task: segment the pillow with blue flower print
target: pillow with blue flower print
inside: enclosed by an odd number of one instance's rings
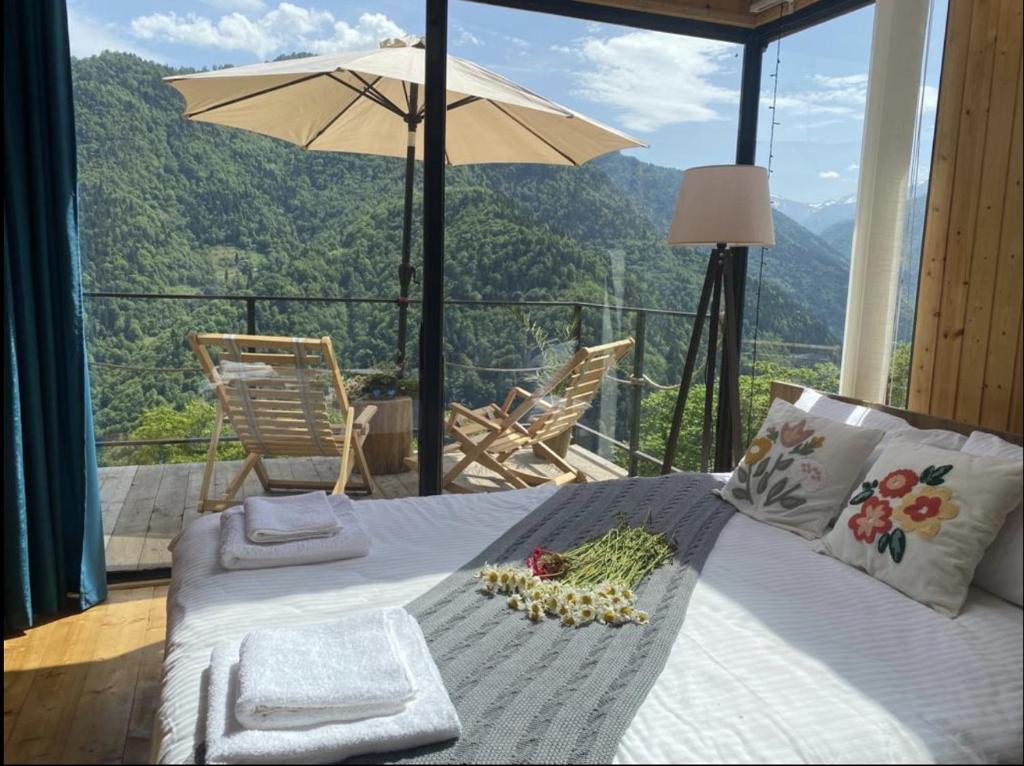
[[[833,528],[818,544],[818,550],[859,569],[937,611],[951,617],[960,613],[978,564],[1020,498],[1023,464],[934,447],[895,438],[874,464],[862,484],[853,491],[848,504]]]
[[[719,492],[720,496],[744,514],[808,538],[821,537],[843,508],[866,460],[883,436],[883,431],[844,424],[831,419],[811,415],[781,400],[775,400],[770,409],[764,423],[726,484]]]

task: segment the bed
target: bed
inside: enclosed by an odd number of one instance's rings
[[[693,593],[685,621],[665,667],[620,742],[616,763],[767,762],[1021,762],[1024,757],[1024,614],[1020,608],[974,588],[960,617],[949,619],[835,559],[814,552],[809,541],[736,513],[721,533]],[[549,487],[482,495],[362,501],[357,507],[374,547],[365,559],[300,567],[226,572],[217,563],[219,517],[209,515],[194,522],[177,541],[168,604],[168,633],[154,757],[160,763],[191,762],[198,737],[201,677],[216,643],[239,639],[256,627],[323,622],[361,608],[406,604],[442,580],[554,493]]]

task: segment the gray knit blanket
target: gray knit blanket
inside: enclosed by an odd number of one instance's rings
[[[359,761],[434,764],[480,763],[611,763],[620,739],[663,668],[683,622],[688,603],[703,564],[734,509],[710,492],[721,484],[705,474],[676,474],[657,478],[642,478],[573,485],[561,489],[466,565],[406,607],[419,622],[462,723],[463,735],[456,741],[398,753],[361,757]],[[665,533],[678,547],[673,561],[655,571],[637,590],[637,608],[650,612],[650,624],[609,627],[597,623],[570,629],[549,618],[536,625],[508,610],[504,597],[488,598],[479,592],[473,572],[485,563],[521,563],[536,545],[555,550],[567,550],[613,527],[622,516],[633,526],[646,521],[652,530]]]

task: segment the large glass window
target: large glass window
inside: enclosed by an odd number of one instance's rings
[[[447,222],[448,298],[518,302],[514,305],[448,305],[447,316],[447,398],[474,408],[502,402],[513,384],[533,391],[578,349],[632,337],[644,343],[643,368],[630,353],[609,373],[574,432],[569,456],[600,476],[658,472],[708,251],[667,247],[666,240],[683,167],[734,162],[742,46],[505,9],[457,1],[450,6],[450,51],[487,67],[545,97],[639,139],[649,147],[604,155],[577,167],[518,164],[459,167],[448,170]],[[690,398],[688,425],[679,453],[679,465],[697,466],[704,390],[702,372]]]
[[[207,445],[216,413],[215,397],[184,338],[190,330],[331,338],[351,395],[380,405],[372,425],[379,497],[416,494],[416,471],[400,471],[404,449],[415,449],[415,374],[396,375],[405,164],[402,158],[308,150],[264,135],[183,119],[181,97],[161,78],[196,70],[376,47],[381,40],[423,33],[423,4],[385,0],[365,9],[342,3],[240,3],[122,4],[71,0],[69,7],[81,176],[82,237],[88,338],[111,567],[127,569],[168,564],[165,542],[195,514]],[[708,255],[706,248],[668,248],[666,238],[683,168],[735,161],[742,46],[452,0],[448,51],[573,111],[637,138],[648,146],[605,154],[574,168],[505,158],[462,165],[453,149],[446,193],[446,417],[505,403],[510,391],[540,388],[577,350],[633,337],[644,353],[628,353],[604,375],[573,428],[523,455],[527,471],[551,462],[548,448],[596,478],[658,471]],[[751,251],[745,318],[741,395],[748,423],[760,421],[771,379],[784,378],[833,390],[838,373],[873,10],[869,7],[787,38],[765,54],[758,162],[771,165],[778,244],[764,253]],[[692,470],[700,465],[706,359],[699,358],[675,465]],[[907,341],[920,217],[911,204],[898,344]],[[931,48],[914,190],[925,180],[938,56]],[[337,468],[322,461],[288,459],[273,466],[295,480],[328,479]],[[219,455],[228,464],[214,476],[213,493],[224,490],[243,451],[229,425]],[[412,278],[405,370],[416,370],[419,284]],[[421,261],[421,173],[414,180],[411,264]],[[529,422],[566,396],[564,380],[524,419]],[[251,475],[241,493],[263,491]]]
[[[850,256],[874,8],[870,6],[771,43],[764,53],[758,132],[757,164],[769,167],[773,199],[776,246],[749,250],[742,356],[741,399],[745,439],[758,428],[768,407],[771,381],[782,380],[830,391],[838,390]]]
[[[393,470],[377,475],[377,497],[416,494],[416,473],[396,471],[412,435],[411,401],[395,404],[405,393],[415,396],[415,379],[395,379],[398,278],[402,225],[404,162],[399,158],[310,151],[260,134],[183,119],[183,98],[161,78],[191,71],[308,55],[376,48],[382,39],[423,31],[423,3],[382,3],[368,11],[343,3],[115,3],[73,0],[68,5],[81,185],[81,233],[89,352],[101,474],[108,567],[119,570],[168,566],[167,541],[196,515],[208,440],[214,425],[217,401],[184,337],[190,331],[330,338],[353,398],[382,399],[378,434],[396,433],[391,446],[378,436],[373,461]],[[339,459],[281,457],[267,461],[272,478],[334,481]],[[224,433],[210,496],[222,494],[244,454],[229,423]],[[257,476],[251,473],[238,496],[263,491]],[[326,402],[332,421],[340,422],[332,392]],[[415,371],[416,329],[406,345]],[[411,305],[410,326],[418,326],[418,305]]]
[[[771,380],[781,379],[829,391],[838,390],[851,252],[857,203],[858,180],[874,8],[870,6],[774,42],[765,51],[758,142],[758,163],[770,166],[777,244],[773,249],[750,249],[743,351],[744,434],[748,434],[763,420]],[[904,404],[923,225],[945,11],[945,0],[937,0],[932,13],[913,166],[909,182],[889,401],[898,407]]]

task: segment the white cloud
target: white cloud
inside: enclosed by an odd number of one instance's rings
[[[738,103],[738,92],[715,84],[711,79],[721,71],[725,61],[734,55],[735,46],[725,43],[653,32],[632,32],[608,38],[587,37],[573,43],[569,52],[590,68],[575,73],[579,95],[592,101],[609,105],[617,109],[626,128],[642,132],[652,131],[667,125],[689,122],[704,122],[719,119],[718,106]]]
[[[468,45],[479,46],[483,45],[483,41],[481,40],[468,30],[460,27],[459,30],[459,36],[457,40],[458,43]]]
[[[71,55],[80,58],[98,54],[105,50],[130,52],[150,60],[162,60],[160,56],[139,45],[136,40],[127,39],[120,34],[114,25],[104,24],[82,13],[70,4],[67,6],[69,39]]]
[[[403,29],[385,15],[378,13],[363,13],[354,25],[336,18],[329,12],[282,2],[277,7],[260,15],[239,11],[230,12],[215,19],[191,13],[180,15],[172,11],[141,16],[131,20],[131,30],[140,39],[250,52],[263,58],[279,52],[302,50],[317,53],[328,53],[376,46],[381,39],[404,35]]]
[[[351,25],[343,21],[334,21],[332,36],[326,39],[313,40],[305,43],[312,52],[323,54],[343,51],[375,48],[383,39],[406,36],[406,32],[396,23],[382,13],[362,13],[356,25]]]
[[[840,178],[840,173],[831,169],[826,171],[822,171],[818,173],[818,178],[825,180],[836,180]]]
[[[864,114],[868,84],[868,74],[854,74],[842,76],[813,75],[806,78],[803,87],[790,91],[781,88],[777,100],[778,114],[791,117],[828,116],[844,119],[861,120]],[[920,91],[924,112],[934,112],[937,105],[938,89],[926,84]],[[770,99],[764,98],[762,104],[770,104]]]
[[[855,172],[859,170],[859,164],[857,163],[851,163],[847,168],[848,173],[849,172]]]
[[[227,11],[237,11],[243,13],[257,13],[264,10],[266,7],[264,0],[205,0],[207,4],[219,9]]]
[[[807,77],[802,88],[788,91],[782,86],[777,99],[777,117],[804,117],[813,115],[838,117],[848,119],[862,119],[866,98],[868,75],[863,73],[853,75],[837,76],[814,75]],[[764,99],[762,103],[770,103],[769,99]]]

